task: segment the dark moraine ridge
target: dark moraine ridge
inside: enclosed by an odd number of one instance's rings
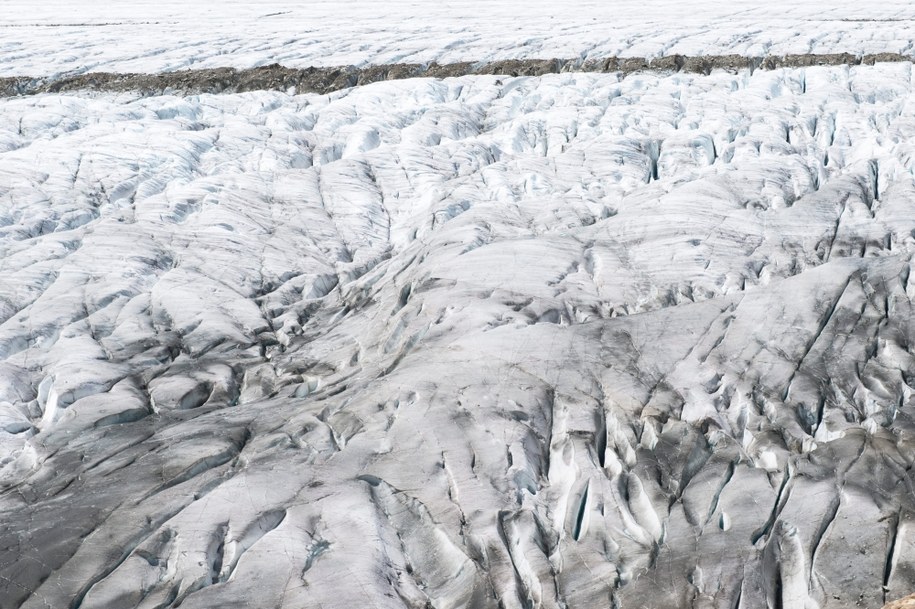
[[[912,62],[912,57],[895,53],[882,53],[864,56],[847,53],[752,57],[737,55],[699,56],[671,55],[652,59],[641,57],[613,57],[596,60],[566,59],[523,59],[443,64],[400,63],[359,67],[350,66],[291,68],[276,64],[249,69],[219,68],[187,70],[152,74],[98,72],[59,77],[12,76],[0,78],[0,98],[48,93],[88,91],[107,92],[135,92],[143,95],[225,93],[265,90],[294,91],[298,93],[328,93],[355,86],[381,81],[420,77],[443,78],[472,75],[538,76],[551,73],[574,72],[632,73],[643,71],[678,72],[708,74],[717,68],[729,71],[847,65],[871,65],[884,62]]]

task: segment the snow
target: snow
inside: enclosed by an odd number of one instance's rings
[[[93,71],[144,72],[231,66],[244,69],[278,62],[291,67],[473,61],[522,58],[601,58],[609,56],[652,57],[675,54],[760,56],[815,53],[915,53],[915,8],[905,0],[891,0],[877,4],[843,0],[828,3],[772,2],[667,0],[663,2],[578,0],[560,3],[537,0],[522,3],[451,0],[440,2],[351,0],[346,2],[316,1],[218,2],[116,2],[29,2],[5,0],[0,5],[0,76],[49,76]]]
[[[678,73],[570,73],[521,78],[485,75],[380,82],[323,95],[259,91],[232,95],[46,94],[0,101],[0,606],[21,608],[390,607],[719,607],[817,609],[880,605],[915,588],[911,479],[915,458],[913,262],[915,251],[915,99],[911,62],[870,65]],[[555,56],[910,52],[910,6],[766,4],[664,2],[647,17],[645,3],[580,3],[570,8],[452,3],[225,3],[192,10],[167,2],[103,5],[3,3],[0,72],[43,76],[86,70],[153,71],[194,66],[327,65]]]

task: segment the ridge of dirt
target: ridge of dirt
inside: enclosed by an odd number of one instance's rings
[[[523,59],[442,64],[400,63],[360,67],[348,66],[292,68],[277,64],[247,69],[224,68],[194,69],[150,74],[96,72],[60,77],[40,77],[24,76],[0,77],[0,98],[51,93],[96,91],[109,93],[134,92],[144,95],[175,94],[233,93],[262,90],[273,90],[324,94],[355,86],[381,81],[420,77],[442,78],[469,75],[535,76],[566,72],[631,73],[648,71],[708,74],[719,69],[730,71],[846,65],[870,65],[887,62],[913,62],[912,57],[895,53],[883,53],[859,56],[847,53],[752,57],[737,55],[701,56],[670,55],[652,59],[637,57],[613,57],[597,60],[565,59]]]

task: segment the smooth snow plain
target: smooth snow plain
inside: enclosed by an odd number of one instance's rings
[[[0,101],[0,606],[31,608],[421,607],[801,609],[875,607],[915,589],[915,402],[915,277],[915,96],[911,63],[686,74],[560,74],[531,78],[485,76],[381,82],[321,96],[262,92],[216,96],[46,95]],[[80,12],[62,7],[9,17],[0,47],[65,17],[85,24],[53,29],[16,57],[0,60],[5,72],[53,75],[71,68],[62,58],[71,34],[87,44],[69,49],[80,66],[97,50],[101,67],[145,70],[181,67],[179,55],[145,55],[156,36],[119,45],[87,35],[135,13],[117,6]],[[839,3],[832,23],[868,52],[906,50],[904,7],[887,3],[884,13]],[[459,11],[402,3],[390,10],[427,14],[427,58],[448,59],[446,30],[468,43],[460,52],[530,53],[459,33]],[[344,37],[330,65],[358,62],[395,45],[398,24],[387,42],[367,19],[368,47],[355,54],[358,36]],[[271,56],[277,46],[219,56],[202,28],[200,61],[241,66]],[[672,3],[658,17],[668,53],[688,4]],[[123,32],[154,26],[178,5],[157,2]],[[746,8],[746,20],[770,20],[753,37],[776,37],[771,7]],[[634,4],[619,9],[620,29],[586,30],[616,37],[640,16]],[[822,9],[784,7],[797,21],[823,19]],[[739,2],[708,20],[742,24]],[[229,2],[213,23],[255,13]],[[796,25],[785,29],[784,44],[805,47]],[[854,52],[833,40],[818,50]],[[332,14],[331,4],[313,4],[317,16]],[[470,15],[466,28],[483,27],[483,16]],[[533,5],[531,28],[547,18]],[[271,26],[250,25],[252,41]]]

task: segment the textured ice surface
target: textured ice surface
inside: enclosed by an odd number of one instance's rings
[[[912,490],[915,254],[915,124],[911,64],[700,75],[566,75],[513,79],[485,77],[381,83],[318,97],[271,93],[173,98],[43,96],[0,103],[0,606],[33,608],[374,607],[874,607],[915,587],[915,503]]]
[[[143,72],[208,67],[253,67],[277,62],[294,67],[426,62],[485,61],[520,58],[600,58],[608,56],[712,55],[733,54],[759,56],[804,53],[915,53],[915,7],[907,0],[888,0],[879,3],[850,0],[823,2],[720,0],[566,0],[529,0],[522,3],[473,0],[422,1],[416,0],[297,0],[191,2],[172,0],[103,2],[4,0],[0,4],[0,76],[45,76],[92,71]]]

